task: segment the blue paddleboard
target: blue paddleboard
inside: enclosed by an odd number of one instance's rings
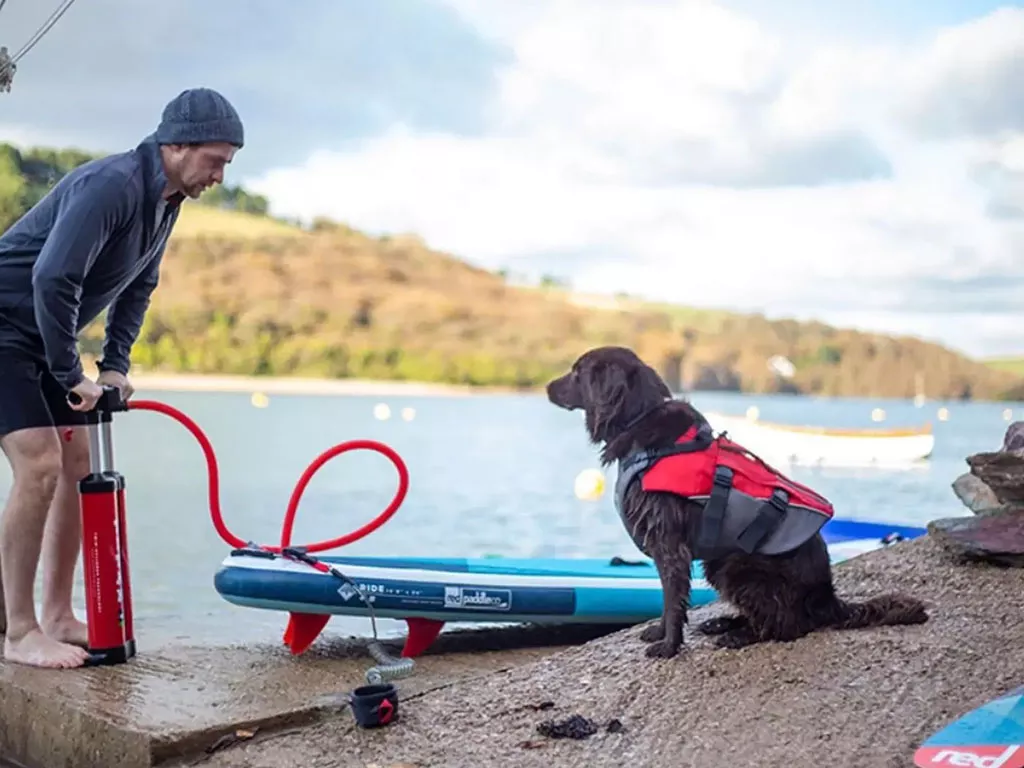
[[[236,550],[224,559],[214,578],[215,589],[226,601],[240,606],[290,612],[358,616],[370,616],[360,592],[372,601],[374,616],[399,619],[420,618],[448,622],[497,622],[549,624],[582,623],[639,624],[662,615],[662,588],[655,568],[649,560],[597,559],[374,557],[317,556],[355,582],[359,589],[333,575],[314,570],[309,565],[278,557],[261,556],[258,551]],[[834,563],[904,538],[914,538],[926,532],[921,528],[833,519],[822,530]],[[717,592],[706,582],[701,561],[692,567],[690,605],[696,607],[717,601]]]
[[[1024,685],[985,703],[952,722],[925,740],[915,752],[914,765],[920,768],[1024,768]]]

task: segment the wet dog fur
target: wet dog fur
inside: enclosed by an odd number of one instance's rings
[[[695,629],[703,634],[714,636],[717,647],[737,649],[764,641],[792,641],[821,628],[851,629],[874,626],[920,624],[928,619],[923,603],[912,597],[889,593],[861,602],[843,601],[834,592],[828,551],[820,533],[796,549],[780,556],[731,554],[704,561],[705,576],[721,597],[737,609],[737,613],[705,621]],[[583,409],[589,441],[602,447],[600,458],[604,467],[638,450],[671,446],[702,415],[689,403],[674,399],[662,378],[630,349],[622,347],[598,347],[579,356],[568,373],[548,383],[546,392],[550,403],[567,410]],[[663,589],[663,612],[659,622],[644,629],[639,637],[648,644],[647,657],[671,658],[681,649],[690,596],[691,553],[699,528],[702,506],[671,493],[643,491],[639,482],[633,482],[624,497],[623,512],[629,534],[638,548],[654,561]]]

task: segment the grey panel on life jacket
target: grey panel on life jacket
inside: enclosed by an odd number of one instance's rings
[[[753,553],[768,555],[783,554],[797,548],[816,534],[829,518],[818,511],[790,504],[786,509],[778,525],[754,548]],[[711,550],[694,553],[695,557],[702,559],[710,557],[742,553],[746,551],[740,544],[740,535],[755,519],[767,500],[756,498],[732,488],[729,492],[717,545]]]
[[[643,451],[619,460],[618,465],[618,473],[615,485],[614,494],[615,507],[624,525],[629,526],[624,514],[624,498],[629,486],[633,481],[641,478],[642,474],[653,465],[654,460],[647,452]]]

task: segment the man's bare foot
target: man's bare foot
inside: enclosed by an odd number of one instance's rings
[[[4,643],[4,661],[45,668],[73,668],[82,666],[88,658],[87,652],[82,648],[58,641],[45,635],[39,628],[30,631],[22,637],[16,640],[6,636]]]
[[[60,642],[78,646],[82,648],[88,648],[88,629],[86,624],[71,616],[72,617],[51,622],[43,622],[42,627],[45,634],[49,637]]]

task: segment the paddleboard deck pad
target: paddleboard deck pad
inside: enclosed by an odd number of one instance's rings
[[[915,752],[914,765],[920,768],[951,768],[955,766],[970,768],[1024,768],[1024,685],[985,703],[952,722],[925,740]]]
[[[309,615],[371,616],[363,596],[372,603],[373,617],[420,621],[438,627],[445,622],[562,624],[571,623],[633,625],[660,617],[663,608],[661,583],[650,560],[594,559],[375,557],[317,556],[316,560],[337,570],[349,580],[313,568],[308,564],[255,549],[237,549],[227,556],[214,576],[214,587],[226,601],[239,606]],[[834,563],[903,539],[920,536],[925,529],[834,519],[822,531]],[[716,601],[717,593],[704,578],[702,563],[697,560],[691,570],[691,606],[696,607]]]

